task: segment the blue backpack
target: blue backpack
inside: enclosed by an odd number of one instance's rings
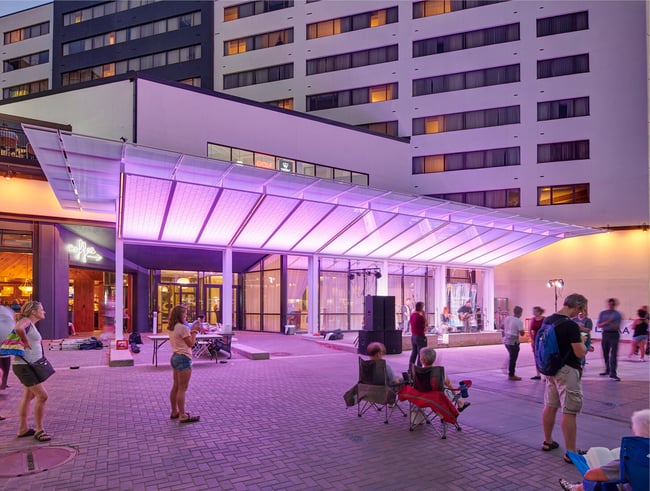
[[[538,371],[543,374],[549,376],[554,376],[566,362],[568,355],[562,356],[560,355],[555,328],[568,319],[562,318],[552,324],[544,322],[535,337],[535,360]]]

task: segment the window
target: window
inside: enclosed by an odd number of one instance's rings
[[[135,71],[148,69],[177,63],[185,61],[198,60],[201,58],[201,45],[196,45],[154,54],[106,64],[75,71],[63,73],[61,77],[63,87],[82,82],[109,77],[129,71]]]
[[[3,99],[7,99],[19,97],[46,91],[48,90],[48,79],[36,81],[5,88],[3,90]]]
[[[295,2],[292,0],[258,0],[224,8],[224,22],[232,21],[237,19],[261,14],[272,11],[293,7]]]
[[[133,26],[123,29],[69,42],[62,45],[63,54],[64,56],[107,46],[156,35],[201,25],[201,11],[194,12],[164,19],[155,22]]]
[[[224,56],[234,55],[254,50],[256,50],[293,43],[293,28],[287,29],[230,40],[224,42]]]
[[[418,1],[413,3],[413,19],[414,19],[437,15],[460,10],[484,6],[499,3],[506,0],[426,0],[424,1]]]
[[[538,195],[537,200],[538,206],[544,206],[568,204],[589,203],[589,197],[590,189],[589,184],[574,184],[572,185],[561,185],[542,187],[537,188]]]
[[[378,27],[384,25],[398,22],[398,7],[391,7],[391,8],[357,14],[350,16],[332,19],[310,24],[307,25],[307,40],[319,38],[369,28]]]
[[[431,197],[469,204],[477,206],[481,206],[491,208],[512,208],[520,206],[520,188],[512,188],[508,189],[483,191],[460,193],[451,193],[434,195],[430,195]]]
[[[294,159],[240,149],[218,144],[208,143],[207,152],[207,157],[228,162],[234,162],[242,164],[260,167],[304,175],[330,179],[368,186],[369,180],[368,174],[353,172],[343,169],[339,169],[324,165],[303,162],[294,160]]]
[[[88,21],[97,18],[123,11],[136,8],[157,2],[162,0],[119,0],[115,1],[111,1],[88,8],[80,9],[67,13],[63,15],[63,22],[64,26]]]
[[[588,29],[588,12],[586,11],[580,12],[550,17],[537,20],[537,37],[540,37]]]
[[[398,45],[394,45],[353,52],[307,60],[307,75],[311,75],[376,64],[394,61],[398,60]]]
[[[540,144],[537,145],[537,162],[539,163],[590,159],[590,144],[589,140],[580,140],[574,141]]]
[[[285,64],[229,74],[223,75],[223,86],[224,90],[247,86],[271,82],[293,78],[293,63]]]
[[[520,81],[520,64],[505,66],[437,76],[413,80],[413,97],[451,91],[468,89],[486,86],[511,83]]]
[[[473,31],[419,40],[413,42],[413,58],[472,48],[515,41],[520,39],[519,23],[506,25]]]
[[[473,111],[468,112],[418,118],[412,119],[412,135],[419,135],[486,127],[512,124],[516,124],[520,122],[520,110],[519,106],[504,107]]]
[[[412,174],[420,174],[470,169],[485,168],[520,165],[520,147],[510,147],[506,148],[502,148],[456,153],[413,157],[412,162]]]
[[[589,116],[589,97],[582,97],[580,98],[568,99],[564,100],[541,102],[537,104],[537,120],[541,121],[585,116]]]
[[[370,131],[390,136],[398,136],[398,121],[388,121],[386,122],[380,122],[357,125],[357,127],[364,128]]]
[[[537,79],[589,72],[589,54],[580,54],[582,55],[577,55],[538,61],[537,64]]]
[[[389,84],[359,88],[335,92],[312,95],[307,95],[307,112],[356,105],[393,100],[398,98],[398,83],[391,83]]]
[[[45,22],[38,24],[4,33],[4,43],[5,45],[44,35],[49,34],[49,22]]]
[[[293,105],[293,98],[286,98],[288,99],[284,99],[266,102],[268,104],[285,109],[292,110],[293,110],[294,106]]]
[[[3,64],[3,71],[6,72],[17,70],[50,62],[49,61],[49,51],[46,50],[35,54],[27,55],[17,58],[5,60]]]

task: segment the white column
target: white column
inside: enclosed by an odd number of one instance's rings
[[[435,289],[435,298],[436,306],[426,306],[427,312],[431,309],[435,308],[435,325],[439,327],[441,320],[441,316],[443,309],[447,304],[447,295],[446,272],[447,268],[445,265],[435,266],[435,275],[434,279]]]
[[[232,248],[227,248],[223,251],[222,270],[222,274],[223,278],[222,283],[222,303],[221,307],[222,317],[222,323],[224,332],[232,332],[233,326],[232,317],[233,319],[233,281]]]
[[[123,241],[119,235],[118,227],[116,224],[115,247],[115,339],[120,340],[124,339],[123,326],[123,309],[124,301],[123,272],[124,268],[123,245]],[[135,315],[132,311],[131,316]]]
[[[484,277],[483,298],[482,311],[484,331],[495,331],[494,293],[494,269],[489,269],[484,271]]]
[[[313,334],[318,332],[319,306],[319,280],[318,255],[313,255],[308,257],[308,313],[307,318],[308,330],[308,334]]]

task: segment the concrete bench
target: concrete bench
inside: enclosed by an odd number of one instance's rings
[[[118,350],[114,348],[110,349],[109,363],[109,367],[129,366],[133,366],[134,362],[133,357],[130,350]]]
[[[256,348],[237,343],[231,346],[231,351],[239,354],[249,359],[254,360],[264,360],[270,358],[270,353]]]

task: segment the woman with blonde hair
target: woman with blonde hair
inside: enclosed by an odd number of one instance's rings
[[[170,394],[171,411],[170,419],[179,419],[179,423],[192,423],[200,420],[200,416],[192,416],[185,411],[185,395],[188,388],[192,370],[192,349],[200,330],[200,321],[196,320],[189,328],[187,324],[187,308],[179,304],[170,311],[168,327],[170,342],[173,352],[170,362],[173,369],[173,384]]]
[[[19,406],[19,425],[18,438],[33,436],[39,442],[46,442],[51,440],[51,436],[45,432],[43,426],[45,411],[45,405],[48,398],[48,394],[43,384],[37,377],[29,365],[43,358],[42,338],[35,324],[45,318],[45,312],[41,303],[37,301],[29,301],[23,305],[18,316],[19,318],[14,328],[15,333],[19,336],[24,345],[24,353],[23,357],[14,356],[12,367],[14,373],[23,386],[23,394]],[[34,416],[35,428],[30,428],[28,424],[28,415],[32,399],[35,400],[34,409]]]

